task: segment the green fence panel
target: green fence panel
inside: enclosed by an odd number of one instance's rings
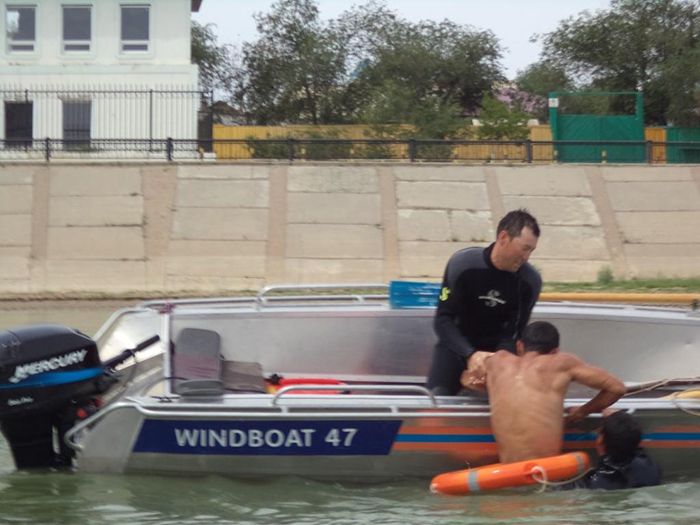
[[[667,145],[667,162],[671,164],[700,163],[700,128],[686,128],[670,127],[666,129]],[[696,144],[688,144],[693,141]]]
[[[638,119],[632,116],[561,115],[559,116],[557,141],[637,141],[640,145],[562,145],[558,147],[558,161],[563,162],[583,162],[592,163],[605,162],[628,163],[641,163],[645,162],[644,134],[644,130]]]
[[[550,122],[554,141],[599,142],[603,144],[558,144],[555,153],[559,162],[584,162],[593,163],[604,162],[627,163],[641,163],[646,161],[643,107],[643,95],[639,92],[550,92],[549,97],[549,108]],[[635,101],[634,115],[576,113],[564,114],[559,111],[560,97],[590,97],[633,96]],[[624,144],[624,142],[638,142],[633,145]],[[606,142],[616,144],[604,144]]]

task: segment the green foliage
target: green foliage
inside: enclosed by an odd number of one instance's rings
[[[191,31],[191,61],[198,66],[200,87],[205,90],[221,90],[229,93],[232,88],[235,57],[232,46],[219,44],[212,24],[202,25],[192,20]]]
[[[269,124],[289,122],[319,124],[343,121],[342,112],[338,105],[339,92],[345,74],[346,54],[344,46],[337,33],[320,22],[317,4],[312,0],[279,0],[273,5],[271,13],[256,15],[257,29],[261,36],[256,42],[244,44],[242,73],[237,85],[236,98],[253,120],[259,124]]]
[[[516,77],[515,81],[517,88],[523,92],[542,98],[545,103],[533,110],[532,115],[542,121],[548,121],[548,108],[546,101],[550,92],[555,91],[570,91],[574,89],[574,85],[564,69],[554,64],[547,61],[541,61],[528,66],[524,71],[520,71]]]
[[[439,23],[425,21],[415,24],[397,18],[387,22],[380,32],[372,36],[367,54],[371,57],[358,74],[356,82],[369,86],[368,94],[378,96],[377,88],[392,83],[404,87],[409,93],[405,103],[412,105],[435,96],[443,104],[456,104],[461,112],[471,113],[477,109],[484,93],[489,92],[495,82],[503,79],[499,64],[501,49],[497,39],[491,31],[477,31],[467,26],[461,26],[446,20]],[[369,102],[374,100],[370,95]]]
[[[267,14],[257,14],[259,40],[243,45],[242,67],[236,83],[235,98],[250,120],[259,124],[298,123],[322,124],[355,122],[376,123],[397,122],[414,124],[423,137],[438,138],[449,136],[461,125],[459,115],[476,109],[484,93],[489,91],[494,82],[503,78],[500,67],[501,49],[496,37],[490,31],[478,31],[446,21],[410,23],[387,10],[382,2],[371,2],[343,13],[338,19],[325,22],[320,21],[317,0],[278,0]]]
[[[573,83],[564,69],[554,63],[544,60],[530,65],[524,70],[518,72],[515,81],[519,89],[535,95],[547,98],[549,92],[556,91],[568,91],[574,88]]]
[[[511,111],[507,105],[491,96],[485,96],[482,102],[482,109],[480,115],[480,120],[481,124],[478,129],[477,134],[478,138],[482,140],[522,140],[527,139],[529,132],[526,124],[528,116],[524,113],[516,109]]]
[[[639,292],[695,293],[700,291],[700,278],[679,279],[665,278],[658,278],[656,279],[632,279],[626,280],[616,279],[608,283],[592,282],[574,282],[570,283],[545,281],[543,285],[543,291],[548,292]]]
[[[460,136],[465,121],[459,116],[459,108],[452,100],[444,101],[436,95],[429,95],[416,99],[414,91],[406,86],[400,85],[393,81],[386,81],[377,91],[373,93],[369,102],[361,115],[361,121],[380,131],[379,135],[389,136],[397,138],[442,139]],[[393,122],[397,124],[387,124]]]
[[[329,130],[324,132],[312,131],[301,134],[272,137],[262,140],[253,136],[247,137],[246,142],[252,158],[259,159],[285,159],[289,157],[290,145],[293,149],[293,154],[296,159],[317,160],[325,160],[344,159],[353,157],[351,153],[352,144],[341,141],[338,130]],[[340,142],[315,142],[316,138],[328,140],[338,139]]]
[[[614,276],[612,271],[609,266],[604,266],[598,271],[597,278],[597,283],[603,285],[607,285],[611,284],[614,280]]]
[[[286,159],[289,155],[289,148],[287,142],[291,137],[287,136],[283,137],[268,138],[267,140],[261,140],[258,138],[250,135],[246,140],[247,147],[248,147],[252,158],[257,159]]]
[[[563,70],[584,90],[625,91],[642,90],[645,94],[645,113],[647,123],[663,125],[672,122],[678,125],[700,125],[700,117],[695,100],[700,84],[700,4],[695,0],[611,0],[610,9],[593,12],[585,11],[577,17],[571,17],[561,22],[556,30],[543,36],[543,59]],[[624,102],[620,102],[619,111],[624,111]]]
[[[299,156],[308,160],[323,160],[346,159],[351,158],[351,144],[347,142],[337,142],[323,143],[306,142],[302,144]],[[338,139],[340,134],[336,131],[328,131],[323,133],[317,132],[310,132],[305,135],[304,139]]]

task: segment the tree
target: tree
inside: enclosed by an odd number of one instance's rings
[[[612,0],[610,9],[593,13],[586,11],[576,17],[571,17],[561,22],[556,30],[541,37],[544,45],[543,56],[545,60],[566,72],[580,88],[613,91],[644,90],[646,119],[648,124],[699,124],[700,120],[695,99],[700,83],[700,7],[696,0]]]
[[[207,91],[218,90],[223,96],[230,95],[235,69],[235,54],[233,48],[229,45],[219,45],[213,24],[202,25],[192,20],[191,33],[191,61],[199,67],[199,79],[200,89]]]
[[[480,124],[477,134],[479,139],[484,140],[523,140],[527,138],[529,133],[527,126],[527,114],[515,108],[511,109],[508,105],[492,96],[486,95],[482,102],[482,110],[480,114]]]
[[[553,63],[545,61],[541,61],[530,65],[524,70],[518,72],[515,81],[518,88],[528,93],[542,97],[547,98],[549,92],[556,91],[566,91],[574,88],[574,84],[567,74],[565,70]]]
[[[243,72],[237,84],[236,97],[251,121],[263,124],[286,122],[303,123],[401,122],[414,124],[419,131],[434,138],[451,135],[460,124],[459,115],[476,113],[484,93],[490,92],[493,82],[503,79],[500,63],[501,51],[497,38],[490,31],[480,31],[446,21],[439,23],[429,22],[409,23],[387,9],[381,1],[373,1],[345,12],[337,20],[320,21],[316,0],[277,0],[269,14],[257,14],[259,40],[243,45]]]
[[[426,97],[436,97],[444,104],[456,104],[462,114],[474,114],[478,108],[484,93],[490,92],[494,83],[504,79],[500,65],[501,49],[497,39],[490,31],[479,31],[447,21],[437,23],[428,21],[415,24],[396,18],[389,25],[381,28],[380,33],[373,35],[369,51],[370,59],[359,75],[358,82],[371,86],[380,86],[389,80],[409,87],[413,94],[411,98],[416,103]]]
[[[342,83],[345,73],[346,51],[342,41],[331,28],[321,23],[317,6],[313,0],[278,0],[272,7],[272,11],[267,15],[256,14],[257,29],[261,36],[256,42],[243,44],[243,74],[237,86],[237,97],[251,119],[261,124],[292,122],[327,123],[342,120],[342,114],[337,101],[342,98]]]

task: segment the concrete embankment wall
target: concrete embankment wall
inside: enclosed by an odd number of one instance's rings
[[[688,277],[700,275],[700,167],[584,165],[470,166],[416,164],[81,164],[8,164],[0,166],[0,294],[30,294],[83,292],[124,293],[215,292],[250,289],[277,283],[386,282],[394,278],[439,280],[448,257],[462,246],[487,244],[494,238],[496,221],[510,208],[525,207],[538,217],[543,230],[539,246],[531,260],[549,281],[594,281],[600,269],[610,268],[616,277]]]

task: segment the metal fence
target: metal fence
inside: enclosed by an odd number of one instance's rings
[[[122,151],[122,145],[118,141],[135,139],[152,141],[166,137],[189,140],[195,137],[211,141],[212,118],[211,109],[213,95],[209,92],[175,89],[92,89],[88,88],[72,89],[25,89],[4,85],[0,89],[0,118],[4,124],[0,131],[3,150],[13,149],[26,151],[35,149],[37,140],[40,144],[50,137],[54,150],[89,149],[96,145],[103,151],[112,143],[115,151]]]
[[[677,164],[700,163],[700,142],[548,141],[488,141],[404,140],[277,139],[217,140],[207,138],[187,139],[172,138],[158,139],[55,139],[48,138],[41,140],[0,140],[0,160],[158,160],[163,161],[196,160],[282,160],[291,162],[300,161],[382,161],[488,163],[538,163],[569,162],[559,156],[561,151],[567,151],[567,158],[578,158],[577,162],[596,163]],[[610,160],[609,151],[615,151],[614,159]],[[580,157],[573,155],[579,148],[582,153]],[[591,151],[596,152],[591,158]]]

